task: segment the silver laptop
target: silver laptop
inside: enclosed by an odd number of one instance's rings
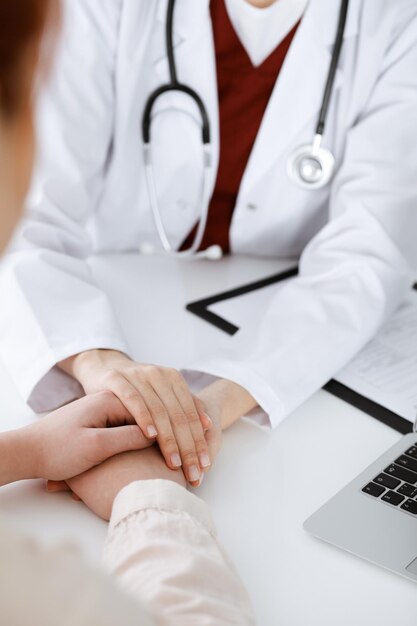
[[[319,538],[409,579],[417,582],[417,432],[405,436],[309,518],[304,523],[305,530]]]

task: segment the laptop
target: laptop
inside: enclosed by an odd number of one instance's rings
[[[305,530],[314,536],[417,583],[417,431],[404,436],[404,437],[305,521],[304,526]]]

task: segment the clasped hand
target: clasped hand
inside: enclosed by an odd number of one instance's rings
[[[186,483],[182,469],[173,470],[168,467],[157,445],[144,436],[132,417],[118,398],[108,391],[87,396],[58,410],[31,426],[31,439],[37,458],[35,476],[49,478],[50,490],[57,491],[69,489],[102,519],[109,519],[114,499],[121,489],[134,481],[159,478],[173,481],[185,487]],[[214,418],[210,429],[206,434],[207,447],[212,458],[216,456],[221,444],[221,429],[218,420]]]
[[[186,382],[180,372],[172,368],[138,363],[118,351],[97,349],[84,352],[60,363],[60,367],[78,380],[87,394],[105,390],[111,391],[122,402],[145,436],[152,442],[156,440],[169,468],[175,470],[181,466],[187,479],[193,487],[199,484],[203,473],[209,469],[212,461],[204,432],[212,428],[212,422],[199,399],[191,393]]]
[[[36,475],[51,479],[50,485],[53,491],[69,489],[95,513],[104,519],[109,519],[115,497],[123,487],[137,480],[162,479],[171,480],[185,487],[186,483],[182,469],[173,470],[169,468],[155,443],[146,438],[118,398],[109,392],[101,392],[86,397],[56,411],[29,428],[34,429],[36,447],[39,451],[39,463]],[[217,455],[221,442],[221,430],[219,421],[214,415],[211,429],[206,432],[207,445],[212,459]]]
[[[153,444],[144,435],[122,403],[110,392],[100,392],[82,398],[51,413],[21,431],[30,446],[29,452],[32,459],[32,477],[58,481],[64,481],[80,474],[101,463],[110,457],[126,451],[143,449]]]

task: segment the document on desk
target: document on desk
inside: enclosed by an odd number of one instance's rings
[[[339,382],[399,415],[413,422],[417,413],[417,291],[413,290],[391,319],[385,325],[378,334],[335,378]]]
[[[385,325],[374,339],[370,341],[350,363],[335,377],[336,381],[401,417],[413,422],[417,412],[417,292],[414,288],[390,320]],[[263,311],[277,291],[286,281],[229,300],[225,300],[209,306],[208,310],[240,327],[247,327],[254,319],[254,310]]]

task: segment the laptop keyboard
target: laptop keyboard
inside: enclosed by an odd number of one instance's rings
[[[367,494],[405,511],[413,515],[417,516],[417,442],[405,452],[405,453],[397,458],[392,464],[387,467],[369,483],[363,487],[362,491]]]

